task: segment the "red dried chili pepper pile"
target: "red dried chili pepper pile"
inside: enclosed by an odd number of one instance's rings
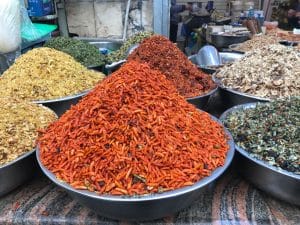
[[[199,111],[192,105],[186,102],[169,80],[158,71],[150,69],[148,65],[132,61],[127,63],[117,71],[98,84],[95,89],[69,110],[58,120],[49,126],[41,135],[39,139],[40,155],[42,163],[60,179],[70,184],[75,188],[82,189],[115,195],[137,195],[167,191],[190,185],[209,175],[218,167],[223,165],[229,148],[224,130],[218,123],[211,119],[209,114]]]
[[[161,71],[176,87],[180,94],[187,98],[192,97],[199,96],[204,94],[215,88],[216,86],[212,80],[210,75],[206,74],[202,72],[192,63],[190,61],[176,45],[163,36],[155,35],[151,37],[144,40],[140,45],[133,53],[129,55],[128,60],[133,60],[144,63],[148,63],[152,69],[156,69]]]

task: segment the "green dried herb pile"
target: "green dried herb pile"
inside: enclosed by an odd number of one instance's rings
[[[114,62],[117,62],[121,60],[124,60],[126,57],[127,52],[132,45],[140,43],[146,38],[147,38],[153,35],[153,33],[151,32],[139,32],[132,36],[126,41],[124,43],[119,50],[112,52],[111,53],[107,55],[107,62],[110,64]]]
[[[264,161],[271,165],[300,175],[300,97],[294,97],[287,100],[281,100],[268,103],[260,103],[254,108],[247,109],[242,111],[241,110],[230,113],[226,119],[224,124],[230,131],[233,136],[235,143],[240,147],[249,152],[251,156]]]
[[[99,52],[99,49],[95,46],[87,42],[71,38],[65,37],[57,37],[51,39],[45,43],[44,47],[47,47],[55,49],[66,53],[73,57],[75,60],[79,62],[85,66],[101,66],[105,64],[105,56]]]

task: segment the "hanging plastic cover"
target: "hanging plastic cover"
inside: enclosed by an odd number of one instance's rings
[[[22,42],[25,43],[35,41],[41,38],[41,33],[34,25],[29,17],[28,12],[25,6],[24,1],[25,0],[19,0],[21,5],[21,32]],[[0,0],[1,1],[3,0]]]
[[[21,25],[20,8],[20,4],[19,0],[0,0],[0,53],[9,53],[15,51],[20,47],[21,43]]]

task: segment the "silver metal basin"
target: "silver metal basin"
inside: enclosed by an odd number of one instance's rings
[[[208,66],[204,64],[199,65],[197,62],[196,58],[197,56],[196,54],[194,55],[189,56],[188,59],[194,64],[201,68],[217,69],[221,66],[228,63],[231,63],[240,59],[245,55],[240,53],[226,52],[219,52],[220,59],[220,63],[222,63],[218,66]]]
[[[59,117],[73,105],[74,105],[84,96],[90,91],[88,90],[81,93],[74,95],[56,99],[48,100],[33,101],[34,103],[41,104],[53,110],[58,116]]]
[[[112,63],[113,64],[106,64],[105,66],[106,71],[107,69],[107,74],[110,74],[114,72],[120,68],[126,61],[127,60],[120,60],[120,61]]]
[[[246,41],[250,39],[249,34],[233,36],[229,36],[216,34],[211,34],[211,44],[215,46],[215,47],[219,49],[222,48],[229,48],[227,47],[233,44],[240,43],[241,43]]]
[[[218,88],[217,86],[216,88],[207,93],[207,94],[186,99],[188,102],[196,106],[196,108],[204,110],[206,109],[208,102],[211,96],[212,96],[217,92]]]
[[[248,103],[259,102],[268,102],[271,100],[267,98],[258,97],[230,89],[227,88],[223,86],[220,80],[215,77],[215,75],[213,75],[213,80],[219,87],[219,93],[220,99],[226,109],[230,108],[234,106]]]
[[[91,40],[87,39],[83,39],[89,42],[91,44],[95,46],[99,49],[103,48],[107,49],[111,51],[115,51],[119,49],[120,49],[121,45],[122,47],[123,42],[119,41],[113,41],[103,40],[89,39]]]
[[[257,159],[253,157],[245,150],[236,145],[235,146],[237,152],[235,156],[235,160],[237,163],[237,171],[239,171],[245,179],[249,180],[250,182],[260,189],[273,196],[277,198],[296,205],[300,206],[300,176],[290,172],[272,166],[261,160]],[[236,106],[226,111],[221,115],[220,120],[225,121],[229,114],[236,111],[244,110],[248,108],[256,108],[256,102],[247,104]]]
[[[38,168],[35,155],[35,149],[31,151],[26,153],[13,161],[0,167],[0,197],[6,194],[14,189],[28,180],[35,174],[38,169]]]
[[[94,211],[98,214],[107,217],[119,220],[132,221],[140,221],[156,219],[171,215],[187,207],[200,196],[202,192],[212,187],[217,178],[223,174],[230,164],[234,155],[234,144],[230,133],[226,130],[229,137],[228,142],[230,146],[224,166],[218,168],[208,177],[204,178],[191,186],[182,188],[172,191],[168,191],[163,193],[132,197],[128,196],[99,195],[93,192],[88,191],[76,190],[68,184],[57,179],[54,174],[44,167],[40,160],[39,149],[37,149],[37,160],[42,170],[49,179],[62,188],[81,203]]]

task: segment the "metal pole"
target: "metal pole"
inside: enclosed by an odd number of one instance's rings
[[[56,1],[56,5],[58,20],[60,35],[65,37],[69,37],[69,32],[68,28],[67,19],[65,8],[65,1],[63,0],[58,0]]]
[[[126,11],[124,25],[123,35],[122,40],[125,41],[126,39],[127,33],[128,23],[129,9],[130,11],[131,0],[128,0],[127,2]]]
[[[170,0],[153,0],[153,27],[154,33],[160,34],[165,36],[168,37],[169,37],[170,16]]]

